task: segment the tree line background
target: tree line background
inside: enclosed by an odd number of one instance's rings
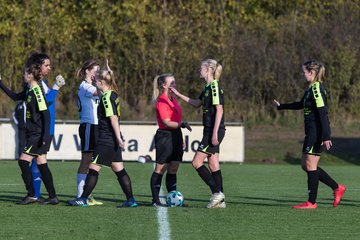
[[[204,81],[198,78],[201,59],[212,58],[219,60],[224,68],[221,80],[225,95],[225,116],[227,121],[245,121],[250,124],[276,123],[281,124],[302,121],[301,114],[275,111],[271,102],[275,98],[282,102],[290,102],[300,99],[306,87],[301,71],[301,64],[308,59],[318,59],[326,65],[325,87],[328,89],[331,121],[344,124],[357,122],[360,117],[360,70],[359,66],[360,0],[339,0],[335,1],[319,0],[237,0],[201,0],[195,1],[167,0],[147,0],[113,1],[104,0],[60,1],[31,0],[27,1],[0,1],[0,70],[4,83],[12,89],[20,92],[22,82],[21,77],[25,61],[32,52],[39,51],[48,53],[52,60],[53,71],[48,80],[52,86],[56,75],[61,73],[68,83],[58,92],[57,119],[77,119],[77,90],[81,80],[76,78],[76,72],[85,60],[92,58],[101,60],[108,58],[119,85],[123,120],[155,120],[154,110],[151,104],[152,82],[157,73],[174,72],[178,89],[183,93],[194,98],[198,97],[204,85]],[[0,117],[10,117],[15,103],[0,93]],[[184,112],[184,120],[201,121],[201,111],[182,104]]]

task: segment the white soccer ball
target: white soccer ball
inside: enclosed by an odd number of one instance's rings
[[[166,197],[166,202],[169,207],[175,207],[182,206],[183,202],[184,202],[184,198],[182,194],[180,192],[176,191],[172,191],[168,193]]]

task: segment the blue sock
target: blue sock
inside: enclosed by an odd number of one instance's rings
[[[32,161],[31,168],[33,180],[33,184],[35,192],[36,197],[39,198],[40,198],[41,194],[41,183],[42,181],[40,172],[37,166],[36,161],[34,158]]]

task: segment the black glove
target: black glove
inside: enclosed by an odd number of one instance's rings
[[[180,126],[181,128],[185,128],[188,129],[191,133],[192,129],[188,123],[189,122],[184,121],[180,123],[182,124]]]

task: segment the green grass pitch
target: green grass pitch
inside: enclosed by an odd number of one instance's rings
[[[318,210],[295,210],[290,207],[307,199],[306,175],[297,165],[221,164],[227,207],[226,209],[204,209],[210,197],[210,192],[190,164],[181,164],[178,176],[178,190],[182,192],[189,207],[179,208],[167,208],[171,239],[323,239],[360,239],[360,189],[359,185],[360,167],[355,165],[327,166],[322,167],[338,181],[346,185],[348,189],[340,205],[335,210],[332,206],[332,190],[320,183],[318,198]],[[22,206],[14,204],[26,194],[20,175],[20,171],[16,161],[0,161],[0,239],[159,239],[159,228],[157,218],[157,209],[150,206],[151,196],[149,181],[153,169],[153,164],[124,163],[131,178],[136,199],[139,203],[139,207],[134,209],[119,209],[115,207],[123,202],[124,196],[113,173],[107,167],[101,170],[98,184],[93,193],[95,198],[104,202],[104,206],[88,207],[70,207],[66,202],[74,197],[76,190],[75,182],[78,162],[49,162],[50,168],[53,173],[55,185],[61,204],[54,206],[45,206],[38,204]],[[46,197],[46,191],[43,186],[42,191]]]

